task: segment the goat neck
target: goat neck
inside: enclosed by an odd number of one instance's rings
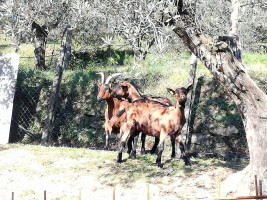
[[[131,101],[136,101],[134,100],[142,99],[141,95],[139,93],[135,88],[136,87],[133,87],[130,83],[129,92],[129,99],[131,99]]]

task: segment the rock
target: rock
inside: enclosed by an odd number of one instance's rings
[[[214,128],[210,129],[210,131],[211,133],[223,136],[230,136],[234,134],[236,134],[240,131],[234,126],[232,125],[228,127],[222,127]]]

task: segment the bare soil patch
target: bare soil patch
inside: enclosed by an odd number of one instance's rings
[[[0,199],[11,199],[11,193],[15,192],[15,199],[26,200],[38,200],[42,199],[44,190],[47,190],[47,198],[50,200],[61,200],[78,199],[79,193],[81,194],[81,199],[112,199],[112,191],[115,184],[116,190],[116,199],[120,200],[125,199],[129,200],[146,199],[147,184],[149,184],[151,200],[167,200],[188,198],[197,199],[211,199],[217,197],[217,180],[222,180],[235,171],[244,167],[247,163],[239,160],[234,163],[229,163],[214,159],[202,160],[192,158],[192,166],[186,167],[180,159],[170,159],[170,152],[165,151],[163,155],[163,162],[165,164],[162,170],[154,165],[156,157],[155,155],[138,156],[137,160],[129,160],[126,153],[123,154],[123,159],[128,159],[123,164],[116,164],[117,151],[110,151],[70,148],[47,147],[24,145],[14,145],[5,145],[0,147]]]

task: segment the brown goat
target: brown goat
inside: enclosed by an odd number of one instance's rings
[[[121,101],[116,98],[111,97],[111,90],[109,82],[111,79],[119,75],[120,75],[120,73],[116,73],[108,77],[104,83],[104,72],[100,72],[96,74],[100,74],[102,79],[101,80],[101,84],[97,82],[99,89],[97,100],[104,100],[108,103],[105,113],[105,123],[104,125],[106,137],[105,149],[108,148],[109,138],[111,134],[112,133],[119,134],[122,124],[126,122],[126,113],[123,113],[114,120],[112,120],[121,110],[125,110],[129,105],[129,102],[125,101]],[[138,137],[136,138],[131,137],[128,142],[128,153],[130,154],[133,149],[133,155],[129,155],[135,158],[136,150],[136,145]],[[132,143],[134,139],[134,145],[132,148]],[[138,136],[139,132],[135,134]],[[112,121],[112,123],[109,122]]]
[[[113,90],[111,95],[119,99],[126,99],[130,102],[133,102],[139,99],[143,99],[151,101],[156,101],[168,106],[172,106],[172,104],[170,100],[166,98],[158,97],[141,96],[140,94],[134,86],[130,83],[126,81],[120,81],[116,87]],[[141,154],[145,154],[145,142],[146,134],[142,133],[141,138],[142,143]],[[159,137],[155,137],[155,142],[151,150],[151,154],[154,154],[158,145],[159,141]],[[175,157],[175,138],[171,137],[172,151],[171,157]]]
[[[127,115],[127,122],[122,126],[122,130],[123,134],[121,138],[120,148],[118,153],[117,162],[122,162],[122,152],[126,141],[128,137],[134,135],[137,130],[151,136],[158,137],[160,138],[158,154],[156,161],[156,164],[160,167],[162,167],[161,160],[162,153],[164,149],[164,142],[167,136],[169,135],[174,137],[179,145],[181,152],[181,156],[184,160],[186,165],[190,165],[190,162],[186,155],[185,156],[184,146],[181,140],[181,130],[186,121],[184,114],[184,109],[185,103],[187,99],[187,94],[192,87],[192,84],[186,88],[179,88],[174,91],[172,89],[168,89],[168,91],[175,95],[177,102],[176,107],[172,106],[167,106],[160,103],[153,101],[143,100],[137,100],[130,104],[126,111]]]

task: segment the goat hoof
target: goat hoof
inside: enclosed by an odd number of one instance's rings
[[[175,158],[175,156],[177,155],[173,154],[172,153],[171,158]]]
[[[122,163],[122,160],[117,160],[117,163]]]
[[[155,154],[155,150],[151,150],[150,153],[151,154]]]
[[[104,150],[108,150],[108,146],[104,146],[103,150],[104,148]]]
[[[131,152],[129,156],[129,159],[136,159],[136,152]]]
[[[141,149],[141,155],[145,155],[145,150],[143,149]]]
[[[157,163],[157,165],[159,168],[163,168],[163,164],[159,163]]]
[[[136,156],[132,155],[131,156],[130,154],[129,159],[136,159]]]
[[[184,161],[186,166],[191,166],[190,160],[187,158],[185,158]]]

